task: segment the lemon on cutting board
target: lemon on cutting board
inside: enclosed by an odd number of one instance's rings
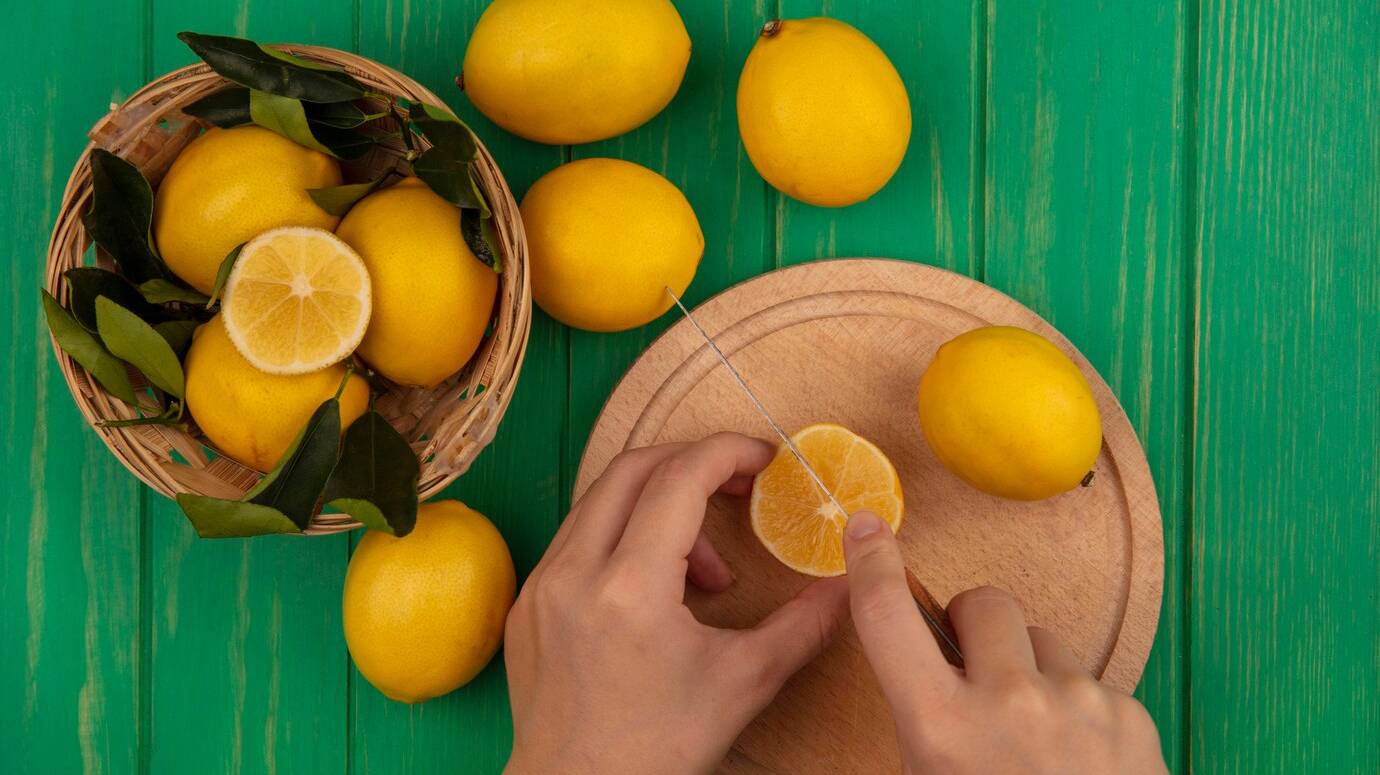
[[[529,245],[532,291],[535,302],[548,314],[566,325],[585,330],[607,332],[624,330],[646,324],[668,310],[673,302],[666,287],[681,295],[692,280],[704,250],[704,238],[692,206],[675,185],[650,169],[620,159],[592,158],[568,163],[546,174],[529,189],[520,207]]]
[[[153,236],[157,249],[169,268],[180,278],[204,294],[212,293],[221,263],[232,249],[267,230],[288,225],[332,230],[340,219],[321,209],[308,195],[307,189],[335,186],[343,182],[337,160],[256,125],[229,129],[211,128],[183,148],[159,185],[154,199]]]
[[[506,544],[496,528],[484,516],[457,501],[439,501],[419,506],[415,528],[402,539],[371,529],[361,539],[350,560],[343,588],[343,624],[347,647],[361,674],[387,697],[413,704],[445,694],[469,682],[494,656],[502,640],[505,620],[516,594],[515,570]]]
[[[921,378],[917,395],[919,419],[928,444],[945,467],[982,492],[1019,500],[1039,500],[1077,487],[1091,470],[1102,445],[1102,429],[1099,412],[1089,384],[1076,364],[1055,345],[1035,333],[1015,327],[989,326],[967,331],[942,345]]]
[[[753,165],[767,182],[790,197],[818,206],[839,207],[863,201],[881,189],[899,168],[908,146],[912,126],[910,106],[904,82],[884,52],[861,31],[837,19],[819,17],[768,22],[743,66],[737,90],[737,107],[740,135]]]
[[[462,87],[476,107],[494,123],[526,139],[549,144],[580,144],[608,138],[628,132],[660,112],[677,92],[689,61],[691,42],[682,20],[671,0],[495,0],[482,14],[468,42],[463,64]]]

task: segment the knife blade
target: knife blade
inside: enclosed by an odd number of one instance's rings
[[[766,421],[823,495],[845,519],[850,515],[791,438],[774,418],[715,341],[701,325],[675,292],[666,286],[666,291],[684,316],[748,398],[762,418]],[[914,574],[907,567],[906,572],[907,586],[921,613],[935,636],[941,651],[948,661],[958,667],[963,667],[963,658],[957,644],[957,639],[945,611]]]

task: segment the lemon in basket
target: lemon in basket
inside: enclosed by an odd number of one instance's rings
[[[225,286],[222,315],[226,331],[240,353],[256,368],[272,374],[301,374],[319,370],[344,360],[362,341],[370,315],[370,279],[362,259],[345,243],[329,231],[303,227],[285,227],[268,231],[248,242],[237,258]]]
[[[682,294],[692,280],[704,249],[704,238],[694,211],[680,189],[656,172],[628,161],[595,157],[566,164],[546,174],[529,189],[520,208],[529,243],[533,299],[547,314],[572,327],[603,332],[624,330],[646,324],[668,310],[673,303],[665,288]]]
[[[267,230],[283,226],[305,226],[333,230],[339,219],[316,206],[306,189],[339,185],[343,179],[337,162],[328,155],[303,147],[272,131],[255,125],[228,129],[212,128],[183,148],[156,191],[153,216],[153,236],[160,255],[176,275],[203,293],[212,293],[219,266],[232,249]]]
[[[457,501],[441,501],[420,505],[414,530],[401,539],[372,529],[363,536],[350,559],[343,591],[343,628],[350,655],[363,676],[387,697],[412,704],[445,694],[469,682],[492,659],[502,639],[506,617],[514,601],[516,584],[513,562],[501,534],[484,516]]]
[[[197,329],[184,363],[186,404],[202,433],[221,452],[254,469],[268,472],[280,459],[320,404],[334,395],[347,371],[340,363],[306,374],[276,375],[260,371],[241,355],[226,331],[222,315],[218,315]],[[339,398],[342,429],[362,415],[368,406],[369,386],[359,374],[353,374]]]
[[[422,180],[411,176],[356,203],[335,232],[361,256],[371,279],[372,315],[358,352],[373,368],[396,383],[431,388],[463,367],[479,347],[491,316],[498,285],[498,275],[474,255],[464,241],[460,228],[460,210],[433,192]]]

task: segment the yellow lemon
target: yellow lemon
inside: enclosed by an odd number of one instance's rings
[[[644,123],[667,105],[678,90],[690,56],[691,42],[681,18],[670,0],[495,0],[484,12],[470,37],[463,64],[463,88],[477,108],[498,125],[526,139],[551,144],[579,144],[618,136]]]
[[[184,363],[187,406],[201,431],[219,451],[244,464],[264,472],[274,467],[321,403],[334,396],[347,370],[340,363],[315,372],[295,375],[274,375],[257,370],[241,355],[229,338],[220,314],[197,329]],[[368,404],[369,390],[366,380],[353,374],[339,398],[342,430],[363,414]]]
[[[541,177],[526,194],[520,207],[529,243],[533,297],[543,310],[566,325],[593,331],[618,331],[643,325],[664,313],[673,303],[665,288],[682,294],[693,278],[704,249],[704,238],[694,211],[678,188],[660,175],[635,163],[596,157],[566,164]]]
[[[308,195],[307,189],[339,185],[343,179],[335,158],[301,146],[269,130],[254,125],[228,129],[212,128],[185,147],[176,159],[156,192],[153,217],[154,239],[161,256],[176,275],[203,293],[212,293],[219,264],[233,248],[270,229],[285,226],[304,226],[332,230],[339,219],[319,208]]]
[[[343,621],[345,638],[351,656],[362,675],[387,697],[412,704],[445,694],[469,682],[491,659],[501,643],[506,616],[514,601],[516,584],[512,559],[500,532],[482,515],[457,501],[440,501],[420,506],[414,530],[401,539],[378,531],[367,531],[351,556],[344,584]]]
[[[791,197],[819,206],[839,207],[865,200],[881,189],[899,168],[908,146],[911,129],[911,111],[904,83],[885,53],[860,31],[844,22],[822,17],[771,22],[766,26],[743,66],[736,95],[739,126],[744,146],[754,166],[766,181]]]
[[[1033,500],[1046,498],[1076,487],[1090,471],[1100,451],[1102,436],[1099,412],[1087,382],[1078,367],[1051,342],[1031,332],[1014,327],[992,326],[971,330],[942,345],[922,377],[918,391],[919,418],[925,437],[934,453],[948,469],[979,490],[1012,499]]]
[[[498,285],[497,274],[472,254],[460,232],[460,210],[436,194],[421,180],[411,176],[393,186],[365,197],[351,209],[335,232],[363,258],[371,280],[372,314],[358,353],[390,381],[431,388],[459,370],[477,351],[491,316]]]

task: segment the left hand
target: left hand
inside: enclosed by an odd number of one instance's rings
[[[621,453],[569,513],[546,554],[529,577],[507,620],[505,654],[514,722],[514,746],[507,772],[697,772],[709,770],[721,760],[743,728],[769,703],[787,679],[822,651],[847,613],[848,591],[844,578],[816,581],[750,631],[718,629],[701,624],[684,604],[686,578],[707,591],[722,591],[733,582],[731,571],[700,531],[708,498],[716,492],[745,496],[751,489],[752,476],[768,464],[776,451],[767,441],[722,432],[698,442],[660,445]]]

